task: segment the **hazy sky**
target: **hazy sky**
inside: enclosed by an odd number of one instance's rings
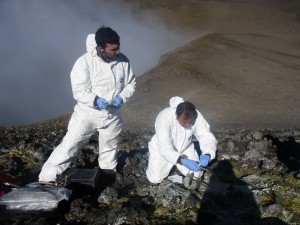
[[[69,75],[73,65],[77,58],[85,53],[85,42],[87,34],[94,33],[102,25],[110,26],[121,36],[121,50],[130,60],[135,73],[139,76],[152,67],[158,62],[160,55],[169,51],[191,40],[195,34],[171,30],[157,17],[146,12],[140,13],[139,19],[135,18],[130,7],[123,4],[116,0],[112,1],[104,0],[74,0],[70,1],[64,0],[0,0],[0,122],[0,126],[27,124],[56,117],[72,111],[75,104],[72,94]]]

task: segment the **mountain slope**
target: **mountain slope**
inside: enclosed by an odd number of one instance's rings
[[[274,36],[246,34],[211,34],[199,38],[161,57],[159,65],[138,78],[137,90],[134,96],[124,109],[126,127],[131,128],[137,127],[144,128],[153,126],[157,113],[168,105],[169,98],[176,95],[194,103],[213,127],[217,129],[242,128],[252,128],[299,127],[300,123],[298,116],[300,105],[298,94],[299,83],[300,55],[298,51],[298,42]]]

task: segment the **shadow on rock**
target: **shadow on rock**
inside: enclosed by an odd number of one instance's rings
[[[197,220],[198,224],[214,225],[219,224],[229,224],[233,225],[242,224],[253,224],[260,219],[260,213],[253,196],[246,183],[237,178],[234,174],[231,163],[226,160],[218,162],[212,171],[212,176],[209,182],[208,187],[203,196],[201,207],[198,213]]]
[[[288,137],[287,139],[283,140],[278,139],[273,137],[269,135],[269,136],[266,137],[273,142],[271,143],[276,146],[277,150],[276,151],[278,159],[287,166],[289,170],[288,172],[291,172],[295,174],[296,178],[300,179],[300,144],[296,142],[295,138],[293,137]]]
[[[286,223],[277,218],[265,218],[261,219],[261,214],[256,202],[253,194],[246,183],[235,176],[233,170],[231,163],[227,160],[223,160],[218,162],[212,170],[212,175],[208,185],[207,189],[202,198],[201,207],[198,211],[197,218],[197,224],[214,225],[259,225],[275,224],[282,225],[287,225]]]

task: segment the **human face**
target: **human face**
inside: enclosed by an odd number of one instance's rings
[[[187,129],[188,128],[194,123],[195,119],[195,115],[187,116],[187,115],[183,113],[184,114],[182,114],[178,117],[177,115],[176,117],[178,121],[181,126]]]
[[[101,48],[100,50],[103,56],[109,60],[115,60],[119,57],[120,53],[120,46],[116,44],[106,44],[106,47],[105,48]]]

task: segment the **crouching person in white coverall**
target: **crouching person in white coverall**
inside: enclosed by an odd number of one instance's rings
[[[173,166],[176,166],[181,173],[185,176],[190,172],[188,171],[194,172],[194,179],[199,178],[200,174],[200,166],[205,167],[208,165],[209,161],[215,158],[217,147],[217,142],[215,137],[210,131],[210,127],[199,111],[195,109],[195,107],[192,103],[185,101],[180,97],[174,97],[170,99],[170,106],[159,113],[156,119],[155,126],[155,133],[148,145],[150,155],[149,156],[148,166],[146,173],[148,180],[152,183],[160,183],[168,176]],[[193,136],[199,141],[201,152],[200,158],[194,146],[193,141]]]
[[[57,146],[43,166],[39,176],[39,182],[52,182],[56,180],[57,176],[65,171],[70,165],[78,154],[79,150],[92,135],[97,131],[99,132],[99,155],[98,162],[101,169],[112,172],[116,172],[117,158],[116,160],[117,151],[118,137],[122,128],[121,109],[123,104],[132,96],[135,90],[136,80],[128,59],[120,51],[120,39],[117,33],[109,27],[102,26],[97,30],[96,34],[91,34],[87,36],[86,44],[87,52],[76,60],[70,75],[72,87],[73,95],[77,103],[68,125],[68,130],[60,145]]]

